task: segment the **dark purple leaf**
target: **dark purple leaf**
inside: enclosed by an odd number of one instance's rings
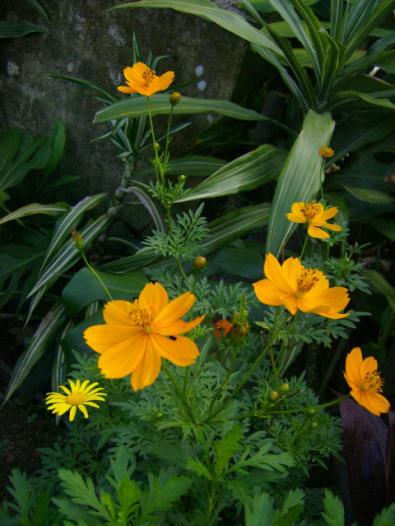
[[[395,413],[391,411],[389,413],[389,426],[386,447],[386,489],[387,487],[386,496],[386,504],[388,505],[395,502]]]

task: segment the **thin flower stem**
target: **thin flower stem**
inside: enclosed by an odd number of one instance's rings
[[[276,364],[274,356],[273,351],[272,345],[270,345],[268,350],[270,359],[271,361],[276,384],[279,385],[280,381],[279,372],[277,367]]]
[[[183,392],[179,389],[178,383],[172,372],[170,370],[166,363],[167,362],[163,362],[163,369],[168,377],[173,386],[177,396],[180,399],[184,406],[193,424],[197,424],[196,423],[194,416],[190,407],[185,397]]]
[[[83,259],[87,267],[97,280],[100,284],[104,290],[110,300],[113,301],[113,297],[110,292],[109,290],[97,272],[94,268],[88,261],[85,254],[84,250],[80,250]]]
[[[168,156],[168,152],[170,141],[170,131],[173,113],[174,106],[175,105],[171,104],[171,108],[168,121],[166,136],[165,150],[164,157],[164,161],[166,164],[167,166]]]
[[[154,128],[150,101],[150,97],[147,97],[148,114],[151,132],[153,147],[155,158],[155,172],[157,179],[162,181],[161,182],[163,183],[162,171],[160,167],[161,166],[161,162],[159,158],[157,150],[157,146]]]
[[[316,410],[320,410],[329,407],[334,406],[349,398],[349,394],[348,394],[328,402],[312,407],[307,407],[309,408],[304,407],[292,409],[266,412],[265,414],[260,415],[256,413],[251,414],[242,416],[241,418],[251,417],[262,418],[262,419],[271,417],[273,415],[282,415],[300,413],[305,413],[312,409]]]
[[[304,256],[308,245],[309,237],[307,233],[306,234],[306,235],[302,249],[300,256],[301,261],[302,260]]]

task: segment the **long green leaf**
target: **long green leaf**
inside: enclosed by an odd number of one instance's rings
[[[43,272],[48,261],[62,245],[67,238],[70,238],[72,228],[75,228],[79,222],[84,216],[87,211],[93,208],[103,201],[107,194],[102,193],[86,197],[73,206],[66,216],[62,220],[58,225],[53,235],[41,268],[41,273]]]
[[[54,124],[51,135],[48,141],[51,151],[48,161],[42,173],[47,176],[53,173],[63,155],[65,144],[65,128],[63,123],[59,120]]]
[[[385,204],[394,202],[395,200],[392,196],[386,193],[375,190],[368,188],[353,187],[348,185],[342,184],[343,188],[352,195],[356,198],[362,201],[373,204]]]
[[[5,402],[10,399],[16,389],[20,386],[27,376],[32,368],[46,350],[48,344],[56,332],[63,321],[65,316],[65,307],[59,304],[50,310],[44,318],[34,334],[31,342],[24,354],[19,359],[12,373],[5,398]]]
[[[233,11],[224,9],[217,6],[208,0],[143,0],[132,3],[120,4],[111,9],[138,8],[146,7],[149,8],[170,8],[181,12],[199,16],[216,24],[253,44],[267,48],[281,55],[281,51],[270,38],[250,24],[242,17]]]
[[[320,188],[321,180],[324,176],[323,171],[324,162],[319,153],[320,146],[329,144],[334,128],[334,123],[329,113],[318,114],[310,110],[304,121],[302,129],[288,156],[287,160],[281,173],[275,192],[268,230],[266,251],[278,254],[281,248],[294,230],[295,226],[287,220],[286,213],[290,211],[292,203],[298,201],[309,201],[315,197]]]
[[[386,279],[383,275],[378,272],[374,270],[369,269],[364,272],[367,276],[372,287],[373,291],[386,297],[393,311],[395,312],[395,289]]]
[[[8,214],[0,219],[0,225],[4,224],[10,221],[12,221],[36,214],[52,215],[56,216],[64,213],[69,207],[66,203],[56,203],[47,205],[45,204],[32,203],[32,204],[24,206]]]
[[[211,175],[211,176],[178,200],[178,202],[185,202],[197,199],[205,199],[234,194],[253,189],[266,183],[272,180],[279,175],[285,157],[285,153],[277,148],[269,145],[263,145],[258,148],[232,161]]]
[[[272,120],[250,109],[245,108],[229,101],[212,99],[200,99],[188,97],[182,97],[181,101],[173,108],[173,114],[179,115],[194,114],[213,112],[228,117],[242,120],[269,121],[274,122]],[[149,108],[145,97],[135,96],[115,103],[97,112],[95,117],[94,122],[99,123],[126,117],[133,118],[144,116],[149,114]],[[150,106],[152,115],[168,115],[172,109],[167,95],[160,94],[150,97]],[[280,127],[281,123],[274,121]]]
[[[67,242],[52,260],[27,296],[29,298],[44,286],[56,280],[60,275],[71,267],[79,259],[80,255],[79,251],[76,247],[74,242],[72,239]],[[93,223],[81,230],[80,234],[81,234],[84,240],[84,244],[88,245],[92,241],[106,229],[112,219],[105,215],[104,215],[96,219]]]
[[[0,20],[0,39],[5,39],[22,37],[34,33],[48,33],[48,29],[46,27],[35,24],[27,21],[9,20]]]
[[[227,164],[224,160],[213,157],[205,156],[192,155],[188,156],[182,157],[170,160],[167,174],[172,175],[183,175],[193,177],[207,177]],[[152,167],[138,171],[140,177],[152,176],[154,174],[153,167]]]
[[[373,93],[368,95],[368,94],[354,90],[348,90],[337,93],[335,100],[341,100],[346,103],[353,99],[359,99],[368,104],[376,107],[391,111],[395,111],[395,104],[387,98],[380,98],[384,94],[381,92],[379,93],[380,97],[375,97]]]

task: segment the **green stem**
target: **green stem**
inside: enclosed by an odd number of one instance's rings
[[[86,266],[94,276],[100,284],[104,290],[110,300],[113,301],[113,298],[109,290],[97,272],[91,264],[89,263],[83,250],[80,250],[81,254]]]
[[[275,378],[276,383],[278,386],[280,382],[280,378],[278,368],[277,368],[273,352],[272,344],[268,349],[269,351],[269,355],[272,365],[273,371]]]
[[[184,406],[188,415],[190,418],[192,423],[196,425],[196,422],[194,416],[190,407],[185,397],[183,392],[179,389],[178,383],[172,372],[170,370],[165,361],[163,363],[163,369],[168,377],[173,386],[177,396],[179,400],[180,399]]]
[[[300,256],[301,261],[302,260],[305,254],[309,239],[309,237],[307,233],[306,234],[306,235],[302,249]]]
[[[349,394],[325,403],[312,407],[307,408],[305,407],[285,410],[273,411],[268,412],[263,415],[256,414],[246,415],[248,416],[265,419],[273,415],[282,415],[298,413],[305,413],[312,409],[316,410],[320,410],[329,407],[334,406],[349,398]],[[244,415],[241,419],[247,417]]]
[[[155,173],[158,180],[161,180],[162,184],[164,182],[163,180],[161,167],[161,163],[159,158],[157,150],[157,146],[154,128],[153,123],[152,113],[151,110],[150,97],[147,97],[148,114],[151,132],[153,147],[155,158]]]
[[[173,113],[174,104],[171,104],[171,108],[168,121],[166,136],[165,150],[164,157],[164,161],[166,164],[167,166],[168,156],[168,152],[170,141],[170,131]]]

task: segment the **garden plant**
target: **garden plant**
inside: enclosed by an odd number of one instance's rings
[[[29,131],[8,127],[0,141],[0,316],[4,321],[29,330],[15,360],[6,359],[1,412],[13,405],[25,406],[46,423],[51,443],[38,449],[39,467],[29,474],[19,462],[9,474],[0,511],[0,525],[45,526],[153,525],[240,526],[395,526],[395,416],[391,409],[395,395],[394,180],[395,100],[395,0],[241,0],[228,9],[208,0],[140,0],[116,5],[109,10],[132,17],[137,8],[166,8],[201,17],[248,42],[256,64],[271,70],[266,85],[236,90],[234,101],[188,97],[178,82],[178,72],[167,69],[167,58],[139,48],[137,31],[131,37],[130,63],[124,65],[121,82],[110,91],[89,79],[48,72],[51,82],[81,89],[99,105],[93,122],[102,126],[97,141],[110,142],[122,168],[115,190],[64,202],[77,178],[58,175],[68,129],[58,118],[48,137],[34,137]],[[176,138],[190,130],[190,114],[215,114],[214,122],[197,136],[191,148],[177,157]],[[29,33],[27,22],[2,23],[1,38],[19,37]],[[276,118],[261,109],[270,93],[277,93],[280,109]],[[45,19],[46,14],[39,3],[31,2]]]

